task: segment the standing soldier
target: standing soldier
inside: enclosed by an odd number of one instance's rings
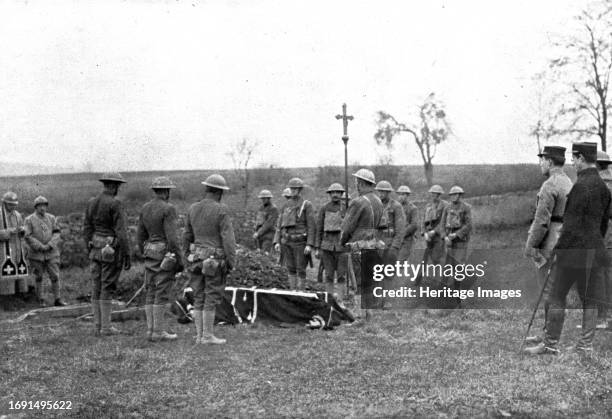
[[[391,197],[393,190],[392,186],[387,180],[381,180],[376,186],[375,190],[377,191],[383,206],[383,213],[378,228],[378,233],[377,237],[385,243],[385,249],[382,256],[383,263],[393,265],[397,262],[399,252],[405,233],[405,215],[401,204]],[[385,289],[393,289],[396,281],[396,277],[387,279],[383,285]],[[384,309],[389,308],[390,303],[389,299],[385,299],[383,306]]]
[[[415,238],[415,234],[418,229],[418,214],[417,207],[408,200],[411,193],[411,191],[408,186],[402,185],[397,190],[399,201],[403,208],[406,220],[403,240],[398,254],[398,261],[405,261],[409,262]]]
[[[183,236],[183,247],[189,266],[188,270],[191,274],[191,283],[194,290],[194,320],[196,328],[196,344],[224,344],[226,340],[215,337],[213,332],[216,310],[216,306],[222,301],[228,272],[232,270],[235,265],[236,257],[236,246],[234,233],[227,206],[220,202],[225,191],[230,190],[225,180],[219,173],[208,176],[202,183],[206,188],[205,196],[202,200],[190,206],[187,215],[186,224]]]
[[[427,265],[429,261],[433,264],[442,264],[444,260],[445,250],[445,243],[443,239],[444,233],[444,226],[441,222],[445,208],[448,206],[448,203],[440,198],[444,191],[440,185],[433,185],[429,190],[431,201],[426,205],[422,228],[422,233],[426,242],[426,247],[423,258],[423,263]],[[422,280],[422,274],[417,279],[415,285],[419,285]]]
[[[60,253],[59,249],[60,235],[60,231],[54,215],[47,213],[48,201],[44,196],[38,196],[34,201],[34,206],[35,212],[25,218],[25,240],[30,249],[28,256],[30,266],[33,272],[36,282],[36,297],[39,303],[44,305],[44,301],[42,298],[42,282],[44,273],[47,272],[51,283],[55,306],[64,306],[67,304],[60,298]]]
[[[461,264],[465,264],[467,259],[467,251],[470,234],[472,229],[471,212],[471,207],[468,203],[463,202],[461,198],[465,191],[459,186],[454,186],[449,190],[450,203],[446,208],[443,217],[443,221],[447,254],[445,263],[454,266]],[[453,285],[455,289],[460,289],[461,281],[455,278]]]
[[[302,198],[301,194],[304,184],[300,178],[291,178],[288,185],[291,191],[291,197],[281,210],[274,239],[275,251],[281,251],[281,244],[285,263],[289,273],[289,285],[291,289],[303,289],[306,276],[306,266],[315,243],[316,227],[315,211],[311,202]]]
[[[13,192],[8,191],[3,195],[0,211],[1,224],[0,227],[0,245],[3,247],[0,250],[0,260],[2,263],[0,266],[0,294],[14,294],[16,282],[20,291],[24,292],[28,290],[28,282],[20,283],[20,281],[28,281],[27,276],[27,266],[24,260],[23,243],[22,241],[25,234],[24,224],[22,216],[16,209],[18,202],[17,195]]]
[[[355,179],[355,185],[357,190],[358,196],[351,200],[345,217],[341,227],[341,235],[340,244],[349,246],[351,250],[350,256],[352,261],[352,269],[354,273],[357,286],[355,297],[355,303],[357,307],[361,307],[361,249],[369,250],[377,248],[377,227],[379,226],[383,211],[383,205],[380,199],[374,191],[375,179],[374,175],[369,169],[360,169],[352,175]],[[368,309],[366,312],[366,319],[370,318],[370,313]]]
[[[279,212],[276,206],[271,203],[272,193],[268,190],[262,190],[257,197],[261,199],[262,205],[258,208],[255,230],[253,237],[257,244],[258,249],[263,250],[266,254],[270,252],[272,248],[272,243],[274,238],[276,225]]]
[[[549,308],[546,320],[544,342],[524,350],[531,354],[559,354],[557,346],[562,332],[565,314],[566,296],[575,282],[583,305],[582,336],[576,347],[577,352],[591,353],[597,318],[597,305],[601,292],[602,270],[608,266],[609,262],[604,243],[604,239],[608,226],[611,194],[598,173],[596,165],[597,155],[597,143],[573,143],[572,148],[572,160],[577,172],[577,179],[568,196],[563,221],[563,227],[555,248],[556,266],[554,270],[554,280],[549,299]]]
[[[598,329],[605,329],[611,326],[608,317],[609,313],[612,308],[612,269],[609,265],[603,272],[604,277],[602,281],[602,288],[604,297],[598,308],[598,323],[596,327]],[[600,176],[610,191],[612,191],[612,174],[608,167],[612,162],[606,152],[598,151],[597,164]],[[612,229],[609,228],[606,233],[605,240],[606,249],[609,256],[612,258]]]
[[[318,217],[316,241],[315,248],[315,256],[322,259],[325,273],[326,285],[326,291],[331,295],[335,295],[334,278],[335,273],[337,276],[337,281],[339,285],[344,283],[346,278],[348,258],[344,246],[340,245],[340,234],[342,222],[346,211],[341,200],[344,188],[340,183],[333,183],[327,190],[331,200],[320,209]]]
[[[289,201],[291,197],[291,189],[289,188],[285,188],[282,193],[282,196],[286,198],[287,201]]]
[[[170,191],[176,187],[168,177],[161,176],[153,179],[151,186],[155,194],[155,198],[145,204],[142,209],[139,218],[137,232],[137,241],[141,252],[145,258],[145,281],[146,287],[145,310],[147,325],[147,340],[175,340],[178,335],[168,332],[164,316],[170,302],[169,297],[173,284],[175,273],[182,270],[181,254],[177,236],[177,213],[175,207],[169,203]]]
[[[533,258],[537,272],[537,278],[539,289],[545,286],[543,293],[544,309],[544,316],[546,320],[549,307],[548,299],[553,282],[549,272],[552,266],[552,259],[553,250],[558,240],[562,226],[567,197],[572,187],[571,181],[563,169],[565,162],[565,147],[553,146],[545,146],[543,151],[539,154],[541,173],[548,178],[542,185],[538,193],[534,218],[529,231],[524,253],[526,257]],[[543,339],[539,336],[530,336],[525,340],[530,343],[538,343]]]
[[[99,179],[103,184],[103,192],[96,197],[89,200],[85,213],[83,234],[90,250],[89,257],[91,261],[92,285],[92,304],[94,323],[94,333],[104,335],[119,334],[119,330],[111,326],[111,298],[115,290],[122,269],[129,270],[131,266],[130,248],[127,233],[127,224],[123,206],[116,196],[121,185],[126,182],[120,173],[106,173]]]

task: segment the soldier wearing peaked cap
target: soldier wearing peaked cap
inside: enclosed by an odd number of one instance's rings
[[[23,238],[25,234],[24,221],[21,215],[16,209],[18,202],[17,196],[14,192],[8,191],[2,197],[2,201],[0,205],[0,295],[6,295],[15,294],[16,291],[26,292],[31,284],[31,280],[27,277],[28,270],[23,249]]]
[[[169,203],[170,191],[176,187],[169,178],[164,176],[155,178],[152,182],[151,188],[156,196],[143,206],[139,216],[137,231],[137,242],[141,252],[145,258],[145,280],[146,294],[144,307],[147,323],[147,340],[176,340],[177,335],[168,331],[164,315],[170,303],[170,294],[174,281],[175,274],[181,270],[183,266],[181,253],[177,235],[177,213],[175,207]]]
[[[612,324],[609,319],[609,315],[612,310],[612,267],[608,266],[605,270],[601,270],[604,276],[602,280],[603,300],[599,305],[598,310],[598,322],[596,328],[601,329],[612,328]],[[612,192],[612,175],[609,166],[612,162],[608,154],[602,151],[598,151],[597,164],[600,176],[610,191]],[[612,228],[609,228],[607,232],[606,231],[605,241],[606,251],[612,260]]]
[[[450,203],[444,210],[442,224],[444,227],[444,238],[446,246],[446,259],[445,264],[454,266],[466,263],[468,245],[472,228],[471,206],[461,199],[465,191],[459,186],[454,186],[449,190]],[[462,279],[455,278],[453,284],[455,289],[460,289]]]
[[[216,306],[222,301],[227,275],[236,264],[236,243],[232,224],[227,206],[220,202],[225,191],[230,190],[222,175],[214,174],[201,183],[207,187],[204,199],[190,206],[183,235],[183,250],[187,261],[194,293],[194,321],[196,328],[196,344],[224,344],[227,340],[218,338],[213,333],[216,310]]]
[[[111,326],[111,298],[116,290],[116,286],[122,269],[129,270],[131,266],[131,257],[127,231],[127,223],[125,211],[122,203],[115,197],[118,193],[120,186],[127,182],[120,173],[106,173],[99,179],[103,186],[103,190],[101,194],[89,200],[85,213],[83,234],[90,250],[89,257],[91,261],[92,287],[92,306],[94,321],[94,333],[108,335],[120,333],[118,329]]]
[[[272,246],[279,212],[278,208],[271,202],[272,194],[269,190],[262,190],[258,195],[258,197],[262,203],[257,212],[255,230],[253,237],[257,244],[258,249],[268,253],[272,250]]]
[[[537,194],[536,209],[533,221],[530,227],[524,253],[526,257],[531,257],[534,261],[537,272],[538,290],[545,286],[543,293],[544,313],[546,319],[549,307],[547,300],[552,286],[552,277],[546,278],[552,266],[552,253],[561,232],[567,197],[572,187],[571,181],[562,169],[565,163],[565,148],[558,146],[545,146],[543,151],[538,154],[542,174],[547,177]],[[527,342],[536,343],[543,339],[538,336],[527,337]]]
[[[445,253],[444,230],[445,225],[441,222],[445,210],[448,205],[447,201],[441,199],[441,195],[445,192],[440,185],[434,185],[429,189],[430,197],[430,202],[426,205],[424,217],[422,225],[422,234],[425,239],[426,247],[423,258],[423,263],[440,264],[444,262]],[[422,280],[422,275],[416,279],[416,285],[419,285]]]
[[[418,229],[418,212],[417,208],[409,199],[411,192],[410,188],[405,185],[401,185],[397,190],[399,204],[400,203],[404,211],[406,221],[404,233],[398,256],[398,260],[402,262],[409,262],[415,238],[415,234]]]
[[[544,342],[532,347],[526,348],[525,351],[532,354],[559,354],[558,345],[563,327],[567,294],[575,282],[583,305],[582,335],[576,347],[577,352],[587,354],[592,352],[597,316],[597,305],[602,293],[601,287],[602,271],[610,264],[604,243],[604,237],[607,232],[611,198],[611,194],[598,173],[596,165],[597,155],[597,143],[587,143],[572,144],[572,161],[577,171],[577,179],[569,193],[563,218],[563,227],[554,250],[556,261],[552,287],[548,301],[549,305],[548,315],[546,319]]]
[[[36,282],[35,290],[38,301],[43,305],[42,294],[42,283],[44,272],[48,274],[51,283],[55,306],[64,306],[67,304],[61,299],[60,292],[60,253],[59,244],[61,239],[60,232],[55,216],[47,212],[49,202],[45,197],[39,196],[34,201],[34,207],[35,211],[25,219],[25,240],[29,247],[30,251],[28,255],[29,263],[34,275]]]

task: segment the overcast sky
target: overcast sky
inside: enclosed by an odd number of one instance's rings
[[[227,154],[231,143],[245,136],[261,142],[255,164],[268,163],[284,166],[311,166],[343,163],[342,124],[334,118],[344,101],[355,119],[349,126],[349,161],[375,164],[378,151],[373,140],[375,111],[382,109],[407,122],[414,120],[415,106],[433,91],[447,104],[447,112],[456,136],[439,148],[435,163],[494,163],[535,162],[536,142],[528,137],[528,125],[533,123],[531,76],[542,68],[549,35],[563,31],[564,25],[582,5],[568,0],[456,1],[252,1],[40,1],[0,1],[0,128],[1,160],[82,168],[88,163],[96,170],[194,169],[232,166]],[[412,137],[399,138],[394,163],[418,165],[421,161]]]

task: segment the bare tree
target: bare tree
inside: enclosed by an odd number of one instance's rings
[[[558,132],[556,127],[560,114],[555,108],[554,100],[554,96],[551,96],[552,90],[544,72],[541,72],[534,75],[533,79],[535,91],[534,98],[530,111],[536,121],[530,126],[529,135],[535,138],[537,143],[538,153],[542,151],[542,143],[546,142]]]
[[[234,171],[237,177],[240,181],[244,192],[244,205],[246,206],[248,203],[250,188],[249,190],[250,183],[249,185],[250,176],[248,168],[254,154],[259,146],[259,142],[245,137],[233,144],[230,150],[227,154],[232,160],[234,167]]]
[[[447,139],[451,132],[450,125],[447,118],[444,104],[436,98],[434,93],[430,93],[419,108],[418,120],[415,124],[400,122],[389,113],[382,111],[378,111],[376,121],[378,128],[374,136],[377,144],[384,144],[391,148],[394,138],[404,132],[411,134],[415,142],[419,149],[424,166],[424,172],[428,185],[433,184],[433,161],[436,151],[438,145]]]
[[[608,96],[608,91],[612,65],[612,0],[602,0],[592,4],[574,19],[575,26],[569,35],[564,36],[554,43],[555,55],[549,62],[550,77],[560,85],[558,111],[559,117],[555,124],[554,135],[560,135],[576,140],[598,135],[603,151],[607,149],[607,123],[612,104]]]

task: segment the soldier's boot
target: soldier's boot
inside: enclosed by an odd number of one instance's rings
[[[175,340],[178,338],[177,334],[170,333],[166,330],[167,326],[165,319],[165,312],[166,308],[165,305],[153,305],[153,315],[155,327],[152,336],[152,340]]]
[[[104,336],[115,335],[119,334],[122,332],[111,325],[111,318],[112,300],[99,300],[100,307],[101,325],[100,330],[100,334]]]
[[[297,284],[297,276],[295,275],[289,274],[288,277],[289,286],[290,290],[296,290]]]
[[[60,294],[60,285],[59,280],[58,280],[51,283],[53,295],[54,295],[54,306],[60,307],[62,306],[66,306],[67,304],[61,299]]]
[[[92,311],[93,317],[94,333],[97,337],[100,334],[101,322],[100,301],[98,300],[92,300]]]
[[[557,346],[559,342],[563,325],[565,313],[565,309],[561,308],[549,309],[546,321],[544,341],[534,346],[523,349],[525,353],[533,355],[558,355],[560,352]]]
[[[533,335],[525,338],[525,342],[527,343],[531,343],[536,344],[544,341],[543,337],[542,337],[538,335]],[[545,302],[544,307],[544,321],[546,325],[546,320],[548,316],[549,304],[548,302]],[[544,335],[546,330],[546,326],[544,326],[543,329]]]
[[[149,304],[145,304],[144,308],[145,312],[147,327],[146,337],[150,342],[152,339],[152,335],[155,329],[154,317],[153,314],[153,305]]]
[[[225,344],[227,340],[215,337],[213,333],[215,316],[215,309],[212,310],[205,310],[203,313],[203,326],[202,337],[200,341],[201,344]]]
[[[43,291],[43,287],[42,280],[37,280],[35,283],[35,295],[36,303],[41,306],[45,306],[46,304],[43,298],[42,297]]]
[[[203,311],[199,310],[194,310],[193,313],[194,322],[196,327],[196,344],[199,344],[201,341],[203,330]]]
[[[597,318],[597,308],[588,308],[583,310],[582,327],[582,335],[577,345],[576,346],[576,350],[585,353],[592,353],[593,349],[593,340],[595,335]]]

